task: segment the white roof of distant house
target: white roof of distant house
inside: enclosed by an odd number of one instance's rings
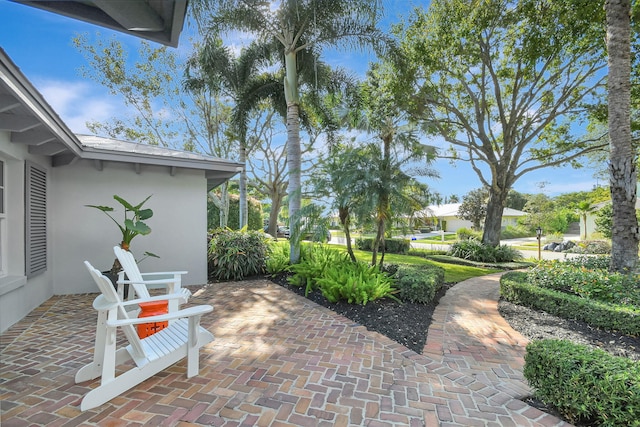
[[[449,217],[454,217],[458,216],[458,211],[462,203],[449,203],[451,204],[433,205],[429,206],[421,212],[422,214],[438,218]],[[503,216],[513,217],[525,216],[528,214],[522,211],[510,208],[504,208]]]

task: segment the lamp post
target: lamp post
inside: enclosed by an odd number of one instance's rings
[[[538,243],[538,259],[541,260],[541,243],[542,229],[539,225],[536,230],[536,234]]]

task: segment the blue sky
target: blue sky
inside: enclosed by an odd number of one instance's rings
[[[93,35],[98,32],[107,37],[114,35],[134,53],[140,41],[134,37],[54,14],[4,0],[0,0],[0,45],[71,129],[77,133],[88,133],[85,121],[105,121],[121,113],[125,108],[120,99],[109,94],[105,88],[94,82],[81,77],[78,69],[86,64],[84,58],[71,44],[71,39],[79,33]],[[544,192],[551,196],[566,192],[590,190],[596,183],[592,170],[565,168],[547,168],[525,175],[513,186],[517,191],[525,193],[540,193],[540,183],[545,182]],[[454,194],[462,196],[471,190],[480,187],[479,179],[467,164],[459,163],[454,167],[446,160],[440,160],[433,166],[440,173],[441,179],[424,181],[432,188],[444,196]],[[363,73],[363,67],[373,58],[371,54],[333,52],[324,57],[328,63],[348,68],[359,74]],[[387,0],[386,4],[391,13],[387,14],[386,24],[397,22],[400,16],[408,16],[413,4],[424,3],[419,1]],[[188,37],[183,32],[178,49],[180,55],[188,55]]]

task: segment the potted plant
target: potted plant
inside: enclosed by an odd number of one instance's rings
[[[123,249],[129,251],[131,242],[133,238],[139,235],[146,235],[150,233],[151,229],[144,221],[153,216],[153,211],[147,208],[143,210],[143,205],[148,201],[151,195],[146,198],[137,205],[133,205],[116,194],[112,197],[124,207],[124,219],[122,223],[119,222],[110,214],[116,210],[111,206],[91,205],[85,205],[85,206],[97,209],[105,213],[118,227],[123,235],[119,246]],[[122,268],[116,257],[113,265],[108,273],[115,277]],[[144,252],[145,257],[159,257],[150,252]]]

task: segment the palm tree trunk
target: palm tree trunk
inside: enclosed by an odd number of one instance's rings
[[[220,185],[220,194],[219,219],[220,228],[226,228],[228,223],[229,200],[228,189],[228,182],[223,183],[225,184]]]
[[[377,220],[377,233],[373,243],[372,250],[372,259],[371,264],[372,266],[377,264],[377,258],[378,248],[382,239],[384,239],[385,226],[385,222],[384,218],[380,218],[380,214]]]
[[[247,194],[246,183],[247,179],[246,172],[246,141],[240,141],[240,157],[239,161],[243,166],[240,176],[239,183],[239,229],[241,229],[247,225],[248,221],[248,213]]]
[[[630,0],[606,0],[605,5],[607,26],[608,72],[608,107],[610,146],[610,188],[613,209],[611,272],[633,272],[638,264],[638,250],[640,238],[640,229],[635,213],[637,172],[636,161],[638,154],[633,147],[631,137],[630,104]]]
[[[296,64],[296,55],[295,51],[287,51],[285,54],[285,66],[286,72],[284,84],[287,107],[287,160],[289,172],[289,182],[288,186],[289,196],[289,215],[290,221],[299,221],[298,215],[301,205],[301,158],[300,135],[299,106],[298,86]],[[295,234],[299,233],[300,228],[294,224],[290,224],[290,260],[291,264],[295,264],[299,262],[300,256],[300,239]]]
[[[338,210],[339,218],[344,230],[346,239],[346,245],[348,254],[351,260],[355,263],[357,260],[353,252],[351,241],[350,229],[349,208],[347,207],[340,207]]]

